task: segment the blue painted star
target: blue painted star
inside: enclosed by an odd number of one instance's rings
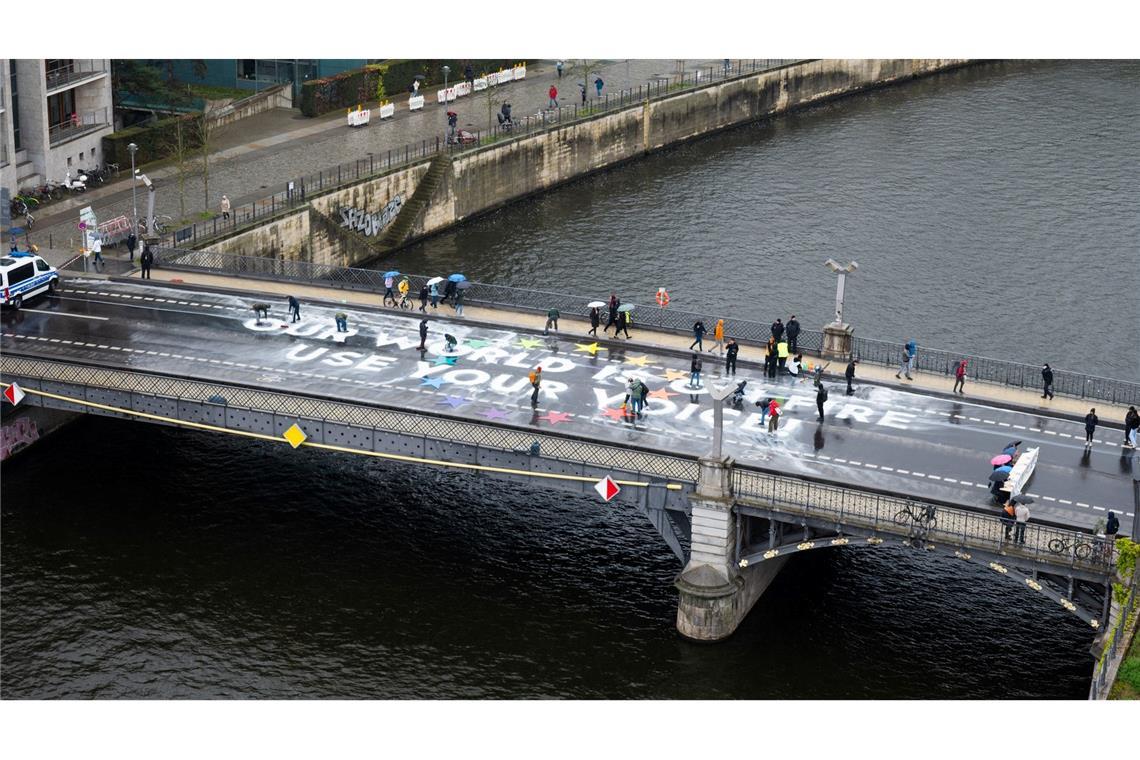
[[[497,408],[490,408],[480,413],[489,420],[505,419],[511,416],[506,412]]]
[[[457,357],[453,356],[445,356],[441,355],[436,358],[434,362],[435,365],[441,365],[445,364],[454,366],[456,362]]]
[[[441,404],[445,404],[449,405],[453,408],[457,408],[467,403],[467,400],[461,397],[448,395],[437,403]]]
[[[441,377],[423,377],[421,386],[431,386],[437,389],[439,389],[445,380]]]

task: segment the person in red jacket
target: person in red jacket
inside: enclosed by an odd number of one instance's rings
[[[558,108],[557,97],[558,92],[556,86],[552,85],[550,86],[548,93],[550,101],[550,108]]]
[[[956,380],[954,386],[953,391],[964,395],[964,383],[966,376],[967,359],[964,359],[959,362],[955,372]]]

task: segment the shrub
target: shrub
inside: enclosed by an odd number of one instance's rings
[[[127,146],[133,142],[140,147],[136,159],[137,164],[158,160],[171,155],[175,132],[175,126],[179,121],[190,122],[199,117],[192,115],[181,115],[160,120],[149,125],[129,128],[113,133],[102,138],[104,161],[118,163],[122,169],[130,166],[130,156]],[[190,148],[199,147],[200,143],[197,139],[198,130],[191,128],[193,124],[185,124],[182,136]]]

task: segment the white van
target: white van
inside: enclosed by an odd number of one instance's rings
[[[39,256],[28,252],[12,252],[0,258],[0,306],[9,306],[18,309],[26,299],[45,292],[52,294],[56,291],[59,281],[58,271]]]

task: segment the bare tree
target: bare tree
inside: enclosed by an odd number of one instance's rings
[[[219,131],[214,117],[214,109],[207,105],[202,114],[194,120],[194,135],[198,143],[199,157],[197,163],[203,180],[204,198],[204,211],[209,212],[211,205],[210,200],[209,185],[210,154],[214,139]]]
[[[591,84],[590,79],[590,71],[598,70],[600,62],[596,60],[583,59],[579,59],[571,70],[575,78],[581,77],[580,85],[584,88],[584,90],[588,95]]]
[[[190,145],[193,127],[188,123],[189,119],[180,119],[175,124],[173,133],[168,139],[167,145],[169,153],[173,158],[179,198],[180,213],[179,220],[184,220],[186,216],[185,189],[187,180],[197,175],[200,167],[195,159],[196,152]]]
[[[501,106],[502,103],[506,102],[506,94],[505,90],[500,97],[500,85],[495,86],[489,86],[483,91],[484,97],[487,107],[488,118],[486,135],[487,133],[488,139],[493,133],[493,129],[495,122],[495,118],[496,106]]]

